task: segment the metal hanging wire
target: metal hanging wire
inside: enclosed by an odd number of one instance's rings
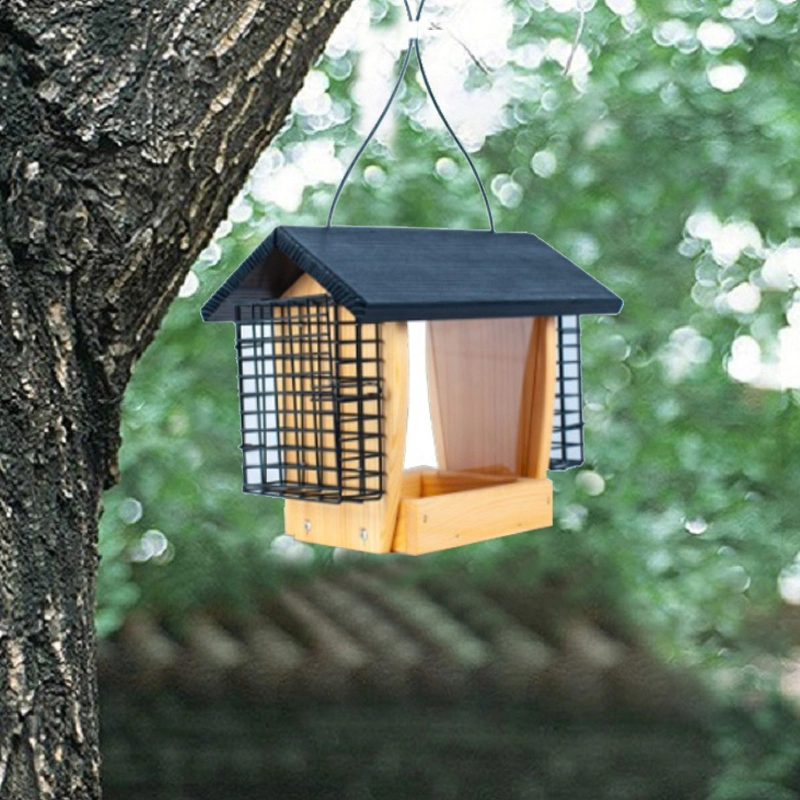
[[[491,233],[495,232],[494,220],[486,191],[476,167],[469,154],[448,121],[436,98],[424,67],[418,35],[414,35],[409,41],[399,75],[389,98],[380,115],[347,168],[338,186],[329,210],[326,227],[331,227],[333,216],[342,191],[347,180],[355,166],[387,114],[403,82],[409,64],[412,48],[415,53],[424,84],[436,111],[454,142],[467,161],[479,187],[484,204]],[[426,0],[421,0],[415,17],[412,13],[409,0],[403,0],[409,23],[419,23]]]
[[[572,46],[562,72],[563,77],[569,74],[574,59],[580,45],[585,26],[586,18],[586,12],[579,4],[579,20]]]

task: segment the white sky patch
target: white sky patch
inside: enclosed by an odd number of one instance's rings
[[[374,165],[368,165],[363,172],[363,181],[369,186],[377,189],[384,185],[387,179],[387,176],[385,172],[380,166]]]
[[[192,270],[187,274],[178,294],[180,298],[187,298],[193,296],[199,287],[199,281],[197,276]]]
[[[779,350],[778,365],[780,388],[784,390],[791,389],[800,389],[800,327],[794,326],[781,328],[778,334]]]
[[[738,62],[732,62],[725,64],[718,64],[709,66],[706,71],[707,78],[711,86],[716,89],[726,93],[734,91],[740,87],[744,82],[748,74],[747,69],[744,65]]]
[[[605,4],[611,11],[619,16],[628,16],[636,11],[636,5],[635,0],[605,0]]]
[[[510,52],[510,56],[516,63],[525,68],[533,70],[538,68],[541,64],[545,57],[545,46],[541,43],[534,42],[527,43],[516,48]]]
[[[246,196],[246,192],[240,192],[231,205],[228,212],[228,219],[233,223],[241,223],[246,222],[252,217],[253,209]]]
[[[752,383],[756,381],[761,371],[761,348],[757,341],[749,335],[741,335],[736,338],[732,345],[730,357],[727,364],[727,370],[730,377],[739,382],[746,383]]]
[[[709,240],[713,238],[721,228],[721,222],[713,212],[708,210],[698,210],[691,215],[687,220],[685,227],[687,232],[694,238],[699,239]]]
[[[718,232],[711,240],[712,256],[716,263],[722,266],[730,266],[736,263],[743,252],[749,248],[757,253],[761,247],[761,235],[752,223],[745,221],[732,221],[722,226]]]
[[[566,13],[572,11],[576,11],[578,7],[576,0],[547,0],[547,3],[550,8],[559,13]]]
[[[684,524],[684,527],[687,532],[692,535],[701,535],[707,531],[708,527],[707,521],[701,517],[687,519]]]
[[[755,0],[734,0],[730,4],[722,9],[721,13],[723,17],[733,19],[748,19],[753,17],[755,12]]]
[[[143,507],[141,502],[135,498],[129,497],[122,501],[119,506],[117,512],[120,519],[126,524],[134,524],[142,518],[143,514]]]
[[[735,380],[763,390],[783,391],[800,389],[800,327],[790,324],[780,329],[776,337],[770,337],[768,341],[759,343],[754,336],[746,335],[738,336],[733,343],[727,365],[728,374]]]
[[[549,178],[556,172],[558,164],[556,156],[552,151],[546,150],[535,152],[531,160],[531,168],[534,173],[540,177],[545,178]]]
[[[756,0],[753,17],[760,25],[770,25],[777,19],[778,11],[777,6],[770,0]]]
[[[338,181],[344,169],[341,163],[335,156],[335,145],[333,139],[323,138],[314,139],[294,144],[286,151],[292,161],[301,171],[308,185],[316,185],[320,183],[334,183]]]
[[[437,160],[435,167],[436,172],[440,177],[446,180],[452,180],[458,172],[458,166],[454,160],[448,157],[442,157]]]
[[[655,26],[653,30],[653,38],[659,46],[671,47],[689,44],[695,42],[695,32],[687,23],[680,19],[675,18],[663,21]]]
[[[771,252],[766,259],[761,271],[761,276],[767,288],[782,291],[788,291],[794,286],[800,286],[800,240],[790,240]]]
[[[672,331],[669,340],[659,353],[659,357],[665,370],[667,379],[673,383],[678,383],[688,377],[695,367],[707,363],[711,356],[713,351],[712,343],[691,326],[683,326]]]
[[[230,234],[233,229],[233,225],[231,221],[226,218],[219,225],[213,236],[214,241],[224,238]]]
[[[293,109],[304,115],[324,115],[330,112],[332,105],[332,100],[328,93],[329,83],[328,76],[320,70],[311,70],[306,77],[302,89],[295,98],[293,104]]]
[[[150,529],[143,534],[138,542],[137,542],[129,549],[129,557],[131,561],[138,562],[145,562],[155,558],[157,559],[165,554],[169,545],[167,537],[160,531],[155,529]]]
[[[406,447],[404,465],[406,469],[421,466],[436,467],[438,464],[436,454],[428,393],[426,355],[426,322],[413,321],[408,323],[409,369],[409,403],[407,425]]]
[[[764,253],[764,245],[762,236],[755,224],[748,220],[731,220],[724,223],[710,210],[698,210],[691,214],[685,225],[685,230],[692,238],[709,242],[711,246],[711,256],[719,266],[730,266],[736,263],[742,254],[746,253],[755,257],[762,257]]]
[[[749,283],[741,283],[728,292],[725,297],[725,302],[729,310],[737,314],[750,314],[755,313],[759,306],[761,301],[761,291],[756,287]]]
[[[800,328],[800,295],[796,295],[794,298],[792,303],[786,313],[786,318],[788,323],[791,327]]]
[[[304,190],[303,175],[302,171],[294,164],[287,164],[270,175],[253,176],[251,180],[251,194],[258,202],[271,203],[288,212],[293,213],[299,210],[303,197]]]
[[[551,2],[548,0],[547,3],[553,10],[562,13],[567,13],[581,11],[587,12],[592,10],[597,4],[597,0],[554,0]]]
[[[521,186],[513,180],[511,176],[507,174],[499,174],[492,179],[490,187],[493,194],[505,208],[513,208],[518,207],[523,198],[523,190]]]
[[[556,61],[562,68],[566,67],[574,47],[574,42],[559,37],[550,40],[546,47],[545,54],[546,58]],[[578,46],[575,50],[570,67],[570,75],[574,77],[583,76],[585,77],[591,69],[591,63],[586,49],[582,44],[578,44]]]
[[[299,210],[303,197],[304,188],[322,183],[336,184],[343,173],[344,167],[339,159],[335,157],[335,147],[332,139],[324,138],[316,138],[291,145],[283,154],[273,149],[266,150],[251,174],[250,181],[250,193],[257,202],[272,203],[291,213]]]
[[[361,2],[354,2],[335,29],[328,41],[325,50],[325,54],[332,59],[340,58],[346,55],[348,51],[359,50],[365,41],[369,38],[370,30],[370,11],[368,3],[361,0]]]
[[[787,604],[794,605],[800,605],[800,560],[796,562],[782,571],[778,580],[778,586],[781,597]]]
[[[719,23],[712,20],[704,20],[697,29],[697,37],[703,47],[708,51],[714,53],[721,52],[733,45],[736,40],[736,34],[734,30],[730,25],[723,23]]]
[[[448,120],[469,151],[473,152],[480,149],[488,136],[504,128],[504,112],[513,90],[512,77],[499,70],[509,59],[508,42],[514,30],[514,12],[505,4],[495,4],[489,14],[484,0],[450,0],[442,5],[442,14],[430,18],[443,28],[442,32],[421,42],[423,57],[430,82]],[[468,90],[463,86],[468,72],[474,66],[470,51],[490,72],[490,79],[485,86]],[[432,104],[428,100],[414,116],[417,121],[429,128],[441,130],[442,124]]]

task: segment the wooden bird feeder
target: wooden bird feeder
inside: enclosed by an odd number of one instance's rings
[[[552,525],[552,485],[545,475],[548,469],[565,469],[583,462],[579,332],[579,314],[617,314],[623,301],[533,234],[452,230],[354,227],[280,227],[274,230],[208,301],[201,312],[205,321],[232,321],[236,325],[245,492],[285,498],[285,528],[297,540],[375,553],[390,552],[421,554]],[[409,392],[408,322],[425,320],[428,399],[438,465],[404,470]]]

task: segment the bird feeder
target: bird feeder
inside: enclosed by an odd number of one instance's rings
[[[622,300],[539,238],[529,234],[454,230],[353,227],[280,227],[274,230],[203,306],[203,320],[235,323],[245,492],[285,499],[285,531],[300,541],[376,553],[421,554],[552,525],[553,513],[549,469],[566,469],[583,462],[579,315],[618,313]],[[428,399],[437,465],[404,470],[409,394],[409,322],[425,321]]]

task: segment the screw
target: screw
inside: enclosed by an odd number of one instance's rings
[[[362,528],[360,531],[360,537],[363,542],[366,542],[368,538],[368,533],[366,529]]]
[[[306,519],[305,518],[303,525],[304,529],[307,533],[311,531],[311,524],[310,520]]]

